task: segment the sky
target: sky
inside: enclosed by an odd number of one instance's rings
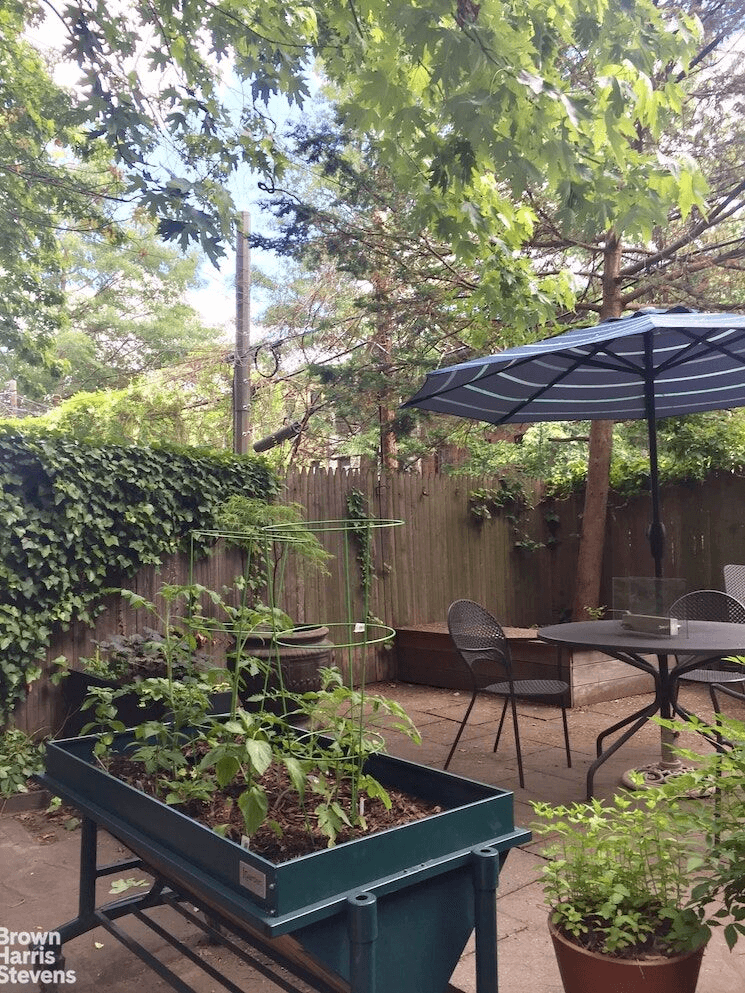
[[[230,248],[221,260],[217,269],[205,260],[201,274],[208,284],[193,297],[193,304],[208,323],[220,323],[232,332],[235,325],[235,250]],[[261,177],[247,168],[238,170],[229,180],[228,185],[238,212],[247,211],[250,216],[250,225],[253,232],[265,231],[271,227],[272,216],[263,212],[258,204],[268,196],[258,187]],[[297,106],[290,108],[283,97],[272,97],[269,102],[269,113],[280,129],[300,120],[305,115]],[[257,249],[251,249],[251,265],[253,270],[260,270],[273,278],[280,278],[285,261],[273,253]],[[261,337],[260,319],[261,313],[268,302],[267,292],[253,284],[251,296],[252,323],[258,319],[256,334]],[[321,79],[313,72],[309,72],[308,81],[311,102],[320,89]],[[236,92],[241,88],[236,84]]]

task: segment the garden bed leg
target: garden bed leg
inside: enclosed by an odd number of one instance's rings
[[[374,894],[367,892],[360,892],[348,898],[350,943],[350,985],[351,993],[377,993],[377,987],[375,967],[375,947],[378,936],[377,901]]]
[[[495,846],[473,849],[473,861],[475,912],[476,978],[476,993],[498,993],[496,893],[500,867],[500,852]]]

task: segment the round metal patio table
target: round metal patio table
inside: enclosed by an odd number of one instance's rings
[[[596,759],[590,766],[587,776],[587,798],[592,796],[595,771],[606,761],[656,713],[667,720],[675,714],[686,718],[687,714],[676,702],[675,681],[687,671],[701,666],[703,660],[745,654],[745,625],[712,621],[682,621],[680,631],[674,635],[651,634],[628,629],[618,620],[600,620],[552,625],[538,629],[538,637],[553,644],[579,647],[599,650],[652,676],[655,684],[655,696],[650,703],[602,732],[596,740]],[[639,770],[646,783],[660,782],[681,770],[682,764],[672,751],[674,733],[663,727],[661,731],[661,759]],[[624,729],[623,733],[604,751],[602,746],[604,739]],[[680,664],[675,664],[675,656],[696,656]],[[656,655],[656,667],[645,655]]]

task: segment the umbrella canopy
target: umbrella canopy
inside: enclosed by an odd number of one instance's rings
[[[403,405],[486,421],[493,424],[566,420],[615,420],[646,419],[649,434],[652,517],[650,541],[658,577],[661,573],[664,541],[659,509],[656,420],[662,417],[745,405],[745,315],[700,313],[680,308],[665,311],[647,310],[626,318],[606,320],[593,327],[572,330],[558,336],[482,358],[430,372],[418,393]]]

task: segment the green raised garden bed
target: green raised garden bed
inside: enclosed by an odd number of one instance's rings
[[[86,818],[112,832],[156,874],[241,931],[271,941],[290,934],[315,964],[348,985],[353,993],[443,993],[472,932],[476,929],[478,993],[494,993],[497,989],[496,956],[496,888],[499,869],[510,849],[530,839],[530,833],[513,825],[513,793],[400,759],[374,755],[366,768],[386,786],[394,786],[437,804],[442,810],[428,818],[276,865],[224,838],[173,809],[119,781],[92,763],[93,738],[84,737],[49,744],[43,785],[80,809]],[[65,941],[99,922],[83,914],[60,929]],[[117,748],[125,748],[132,736],[128,732],[117,737]]]

